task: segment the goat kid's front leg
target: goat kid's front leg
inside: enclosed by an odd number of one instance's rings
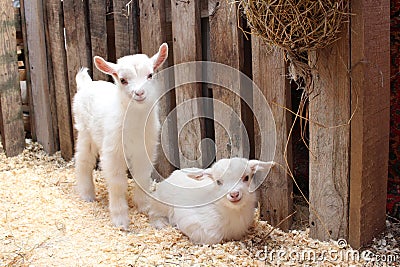
[[[109,196],[109,207],[113,224],[117,227],[121,227],[126,230],[128,229],[130,221],[128,211],[128,204],[126,198],[128,185],[127,181],[126,172],[126,165],[123,156],[119,155],[111,154],[105,154],[102,158],[102,166],[105,176],[107,180],[107,184]]]
[[[140,149],[140,146],[138,146],[134,149],[126,150],[127,163],[129,170],[132,174],[135,181],[135,186],[133,192],[133,200],[139,212],[147,213],[149,209],[150,204],[150,200],[148,194],[152,180],[151,175],[153,169],[151,160],[144,149]]]

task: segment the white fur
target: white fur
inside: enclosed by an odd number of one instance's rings
[[[82,199],[89,201],[95,201],[95,190],[92,175],[97,156],[100,155],[101,166],[107,181],[109,197],[109,204],[112,220],[115,226],[127,229],[129,225],[128,206],[126,198],[127,191],[126,164],[124,157],[124,152],[132,164],[136,181],[148,189],[151,182],[152,163],[155,159],[160,127],[157,108],[152,109],[160,93],[154,84],[144,86],[149,77],[166,59],[168,50],[167,44],[163,44],[157,54],[150,58],[143,54],[131,55],[119,59],[116,64],[108,62],[98,56],[94,58],[96,67],[103,72],[113,76],[115,83],[100,81],[92,81],[85,68],[81,69],[76,76],[77,87],[78,91],[74,98],[73,109],[75,124],[78,134],[76,149],[76,168],[77,190]],[[148,206],[145,193],[136,185],[134,193],[134,200],[140,210],[146,210]],[[125,144],[123,145],[123,132],[128,135],[124,137]]]
[[[173,172],[170,177],[158,184],[154,196],[156,200],[152,200],[149,213],[151,224],[157,228],[165,227],[168,223],[177,227],[194,243],[207,244],[219,243],[223,240],[238,240],[246,234],[253,221],[257,199],[256,193],[248,191],[252,176],[256,171],[267,170],[275,163],[239,158],[218,160],[210,169],[203,170],[199,169],[195,170],[184,169]],[[187,206],[188,200],[193,200],[193,203],[201,203],[196,200],[205,201],[205,205],[192,207]],[[173,200],[173,205],[163,204],[160,200]],[[239,196],[240,200],[232,203],[232,195]],[[187,188],[200,188],[200,191],[187,190]],[[249,176],[249,181],[245,181],[245,176]],[[223,196],[214,202],[217,196]],[[184,203],[186,205],[176,206],[180,203]]]

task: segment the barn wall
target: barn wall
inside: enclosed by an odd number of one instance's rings
[[[226,94],[219,86],[195,84],[176,87],[161,103],[161,117],[165,118],[176,105],[195,97],[212,97],[232,107],[232,114],[223,114],[201,102],[193,103],[189,110],[178,111],[168,123],[168,139],[172,141],[162,155],[158,168],[164,178],[175,168],[195,165],[200,167],[211,159],[235,155],[260,157],[262,152],[274,150],[272,139],[262,143],[260,138],[266,136],[266,132],[260,131],[260,126],[276,127],[277,139],[275,160],[285,166],[286,160],[283,155],[288,147],[287,162],[291,163],[291,142],[286,143],[292,119],[292,115],[281,108],[291,106],[291,88],[286,76],[286,64],[282,52],[269,49],[255,37],[245,41],[243,34],[236,26],[237,14],[224,2],[212,0],[190,1],[167,0],[149,1],[131,1],[126,6],[126,0],[89,1],[73,0],[60,2],[56,0],[22,1],[22,26],[26,42],[26,63],[28,71],[28,90],[30,97],[31,132],[33,137],[43,144],[46,151],[52,154],[59,146],[65,159],[72,158],[76,132],[72,128],[73,120],[70,105],[76,92],[75,75],[80,66],[89,66],[95,78],[110,79],[92,68],[92,57],[97,54],[111,61],[125,54],[141,52],[152,54],[161,42],[168,42],[170,49],[169,65],[195,60],[207,59],[228,64],[252,77],[261,90],[263,98],[274,104],[272,111],[275,121],[262,117],[261,121],[255,120],[253,115],[262,113],[264,106],[252,87],[240,84],[240,95]],[[354,28],[350,33],[346,30],[341,42],[310,56],[310,60],[319,68],[320,72],[315,74],[315,87],[323,93],[316,94],[311,107],[311,119],[335,126],[348,118],[356,100],[353,88],[360,92],[360,110],[353,119],[351,131],[348,126],[335,129],[322,129],[312,124],[311,137],[310,189],[311,203],[322,216],[310,217],[316,225],[313,234],[320,239],[347,237],[349,224],[361,233],[363,216],[375,217],[364,208],[375,191],[368,188],[367,178],[374,173],[367,168],[373,158],[370,153],[375,148],[374,137],[381,144],[385,143],[387,131],[383,126],[373,130],[368,122],[369,93],[374,94],[377,88],[368,86],[364,92],[359,89],[369,82],[375,87],[380,77],[386,78],[386,66],[380,67],[383,74],[376,76],[376,64],[385,64],[384,57],[378,56],[377,46],[361,46],[375,39],[375,33],[387,34],[386,19],[374,26],[377,30],[363,35],[356,35],[365,30],[364,26],[371,23],[363,12],[380,12],[368,6],[368,1],[354,0],[353,6],[358,13],[350,26]],[[282,168],[271,173],[267,182],[263,184],[261,198],[261,217],[276,225],[286,229],[290,227],[290,215],[292,211],[292,185],[290,179]],[[396,37],[395,10],[392,22],[392,109],[391,162],[389,190],[396,193],[398,182],[396,150],[398,135],[396,131],[396,89],[398,68],[395,49]],[[243,120],[249,134],[251,154],[243,154],[243,146],[240,141],[227,138],[226,133],[218,124],[199,118],[186,125],[187,119],[202,113],[206,109],[211,116],[227,123],[228,129],[238,136],[232,117],[237,116]],[[385,95],[372,98],[374,107],[384,123]],[[203,137],[210,137],[216,143],[215,150],[200,144]],[[349,209],[356,211],[358,224],[347,223]],[[356,192],[361,197],[348,208],[350,192]],[[183,151],[192,161],[207,153],[207,160],[190,162],[178,152]],[[378,62],[371,64],[363,64],[361,55],[367,55]],[[239,98],[245,95],[252,100],[245,105]],[[57,33],[53,35],[49,33],[50,25],[56,25]],[[323,192],[330,192],[336,190],[337,195],[333,199]],[[170,80],[177,85],[181,77],[176,75]],[[165,158],[171,154],[175,164],[170,164]],[[372,81],[364,79],[369,72],[374,74]],[[385,181],[376,180],[379,190]],[[343,217],[341,221],[332,219],[338,214]],[[326,184],[320,179],[321,175],[330,181]],[[380,155],[379,160],[384,160],[388,155]],[[254,108],[255,114],[250,113],[248,108]],[[379,225],[385,220],[379,216]],[[338,204],[329,206],[332,201]],[[353,167],[353,175],[349,174]]]

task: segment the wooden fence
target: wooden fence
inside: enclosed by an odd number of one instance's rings
[[[42,144],[48,154],[60,150],[64,159],[71,159],[74,151],[75,132],[72,125],[71,102],[76,92],[75,75],[81,66],[90,67],[94,79],[108,79],[93,67],[92,56],[99,55],[111,61],[125,55],[140,52],[153,55],[161,43],[167,41],[170,48],[169,66],[183,62],[205,60],[227,64],[249,75],[260,88],[272,108],[277,132],[275,161],[285,165],[284,150],[288,147],[286,157],[291,167],[291,149],[288,141],[293,115],[281,107],[291,107],[291,86],[287,76],[287,64],[282,51],[268,49],[255,35],[248,40],[237,26],[238,21],[246,26],[238,16],[235,6],[224,0],[183,1],[179,0],[63,0],[21,0],[22,27],[24,35],[32,137]],[[351,0],[351,21],[344,26],[341,38],[337,43],[310,55],[310,60],[316,67],[313,72],[314,88],[309,105],[310,161],[310,220],[311,236],[323,239],[347,238],[354,247],[360,247],[385,228],[385,214],[389,121],[389,1]],[[24,148],[24,136],[16,61],[14,15],[10,0],[0,0],[0,35],[0,104],[2,143],[8,156],[17,155]],[[178,113],[168,124],[169,153],[184,167],[180,154],[192,159],[200,158],[202,151],[197,146],[204,137],[216,141],[216,159],[229,156],[228,148],[237,149],[221,127],[209,120],[195,119],[185,126],[178,139],[177,131],[196,113]],[[250,156],[257,158],[261,151],[272,148],[261,145],[260,138],[265,134],[253,119],[253,113],[260,112],[262,103],[255,98],[251,107],[246,106],[239,97],[211,85],[192,84],[178,87],[161,100],[161,120],[178,104],[197,97],[212,97],[230,106],[244,122],[250,137],[251,151]],[[292,180],[282,168],[275,168],[260,189],[261,218],[284,229],[290,228],[292,209]],[[164,176],[168,175],[174,168],[162,153],[157,167]],[[214,118],[219,121],[230,119],[214,110]],[[248,94],[252,88],[243,88]]]

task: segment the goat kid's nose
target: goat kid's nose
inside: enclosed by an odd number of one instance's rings
[[[235,199],[239,197],[239,192],[237,191],[233,192],[232,193],[231,191],[230,196]]]
[[[139,96],[143,96],[145,92],[143,91],[145,90],[142,89],[135,91],[135,95]]]

